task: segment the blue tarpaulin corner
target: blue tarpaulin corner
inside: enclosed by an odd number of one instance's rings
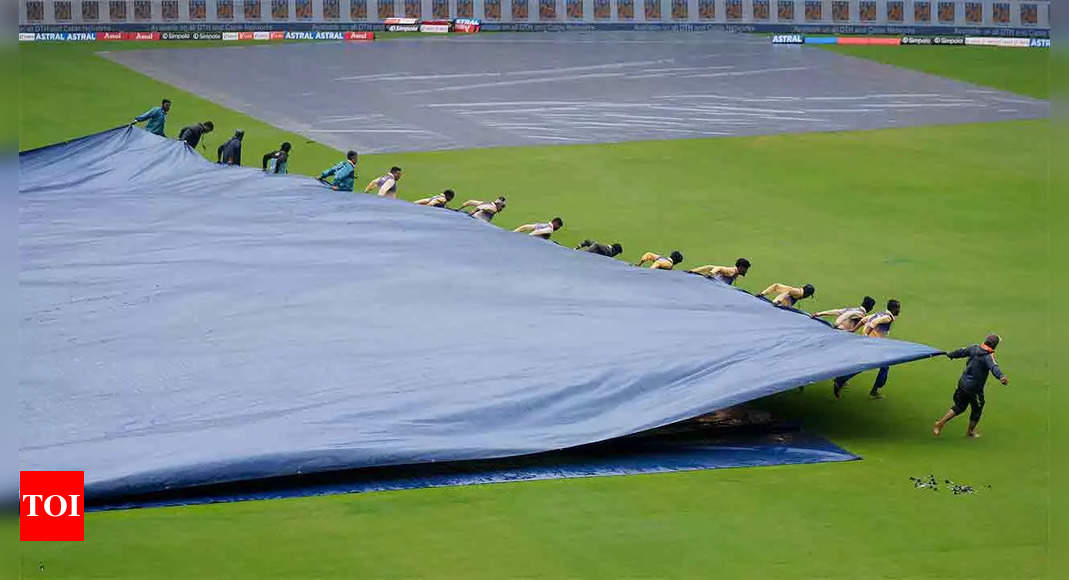
[[[506,457],[562,449],[632,434],[845,373],[924,358],[940,352],[925,345],[855,336],[763,302],[733,288],[680,272],[653,271],[495,228],[455,212],[372,196],[333,192],[310,178],[212,164],[181,143],[126,127],[20,154],[19,241],[21,306],[20,457],[22,470],[85,470],[87,498],[343,469]]]

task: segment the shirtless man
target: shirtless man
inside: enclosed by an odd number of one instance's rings
[[[786,308],[792,308],[801,300],[812,296],[815,292],[815,287],[811,284],[806,284],[801,287],[795,287],[779,283],[774,283],[757,295],[760,297],[766,297],[771,294],[776,296],[771,301],[774,305]]]
[[[544,223],[535,223],[522,225],[516,228],[513,232],[522,233],[528,233],[528,235],[545,239],[549,239],[552,233],[563,227],[563,220],[559,217],[555,217],[550,222]]]
[[[835,316],[837,317],[833,325],[836,329],[853,332],[857,330],[861,321],[871,310],[875,304],[875,300],[869,296],[865,296],[858,307],[850,307],[823,311],[812,314],[812,319],[829,316]]]
[[[738,258],[735,263],[735,266],[717,266],[711,265],[701,266],[690,270],[690,272],[697,274],[725,283],[732,286],[739,276],[745,277],[751,264],[747,258]]]
[[[650,252],[643,254],[639,262],[634,265],[641,267],[646,263],[650,263],[649,269],[659,269],[672,270],[675,265],[677,265],[683,261],[683,255],[678,251],[673,251],[670,256],[666,257]]]
[[[473,211],[467,213],[469,216],[487,222],[491,222],[495,215],[501,212],[506,206],[506,200],[504,196],[500,196],[496,200],[489,202],[474,200],[469,200],[463,203],[458,209],[462,210],[468,207],[474,207]]]
[[[440,194],[430,197],[417,200],[414,203],[418,205],[433,207],[447,208],[447,204],[453,199],[455,195],[454,191],[450,189],[446,189]]]

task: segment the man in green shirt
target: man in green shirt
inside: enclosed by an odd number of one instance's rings
[[[147,121],[144,129],[151,133],[161,136],[165,136],[165,129],[166,117],[171,107],[171,101],[164,98],[160,106],[152,108],[134,119],[133,124]]]

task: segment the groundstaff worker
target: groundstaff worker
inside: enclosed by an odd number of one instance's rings
[[[378,196],[383,197],[397,198],[397,191],[398,183],[402,175],[402,169],[394,165],[388,173],[369,182],[364,191],[369,192],[376,190]]]
[[[214,131],[214,123],[210,120],[185,127],[179,133],[178,139],[184,142],[192,148],[196,148],[201,142],[202,137],[206,134]]]
[[[701,266],[690,270],[689,272],[701,275],[729,285],[733,285],[738,277],[745,277],[751,264],[747,258],[738,258],[733,266],[719,266],[711,265]]]
[[[235,130],[234,136],[229,140],[218,148],[217,152],[218,158],[218,163],[229,165],[241,165],[241,156],[242,142],[244,134],[243,130]]]
[[[886,309],[882,312],[870,314],[862,318],[855,326],[855,331],[860,330],[863,335],[876,338],[886,338],[889,334],[892,326],[901,312],[901,302],[895,299],[887,301]],[[885,366],[880,368],[869,395],[874,398],[881,398],[880,390],[885,386],[888,378],[889,366]],[[833,382],[834,388],[833,393],[837,399],[849,380],[860,373],[856,373],[835,378]]]
[[[283,142],[278,150],[272,151],[264,155],[262,159],[262,170],[269,174],[284,174],[288,173],[288,157],[291,150],[291,144],[288,142]]]
[[[563,227],[563,220],[559,217],[555,217],[550,222],[526,224],[516,227],[513,231],[519,233],[528,233],[528,235],[545,239],[549,239],[552,233]]]
[[[649,269],[657,269],[672,270],[674,266],[680,264],[684,258],[682,253],[678,251],[674,251],[667,257],[651,252],[647,252],[642,255],[639,261],[634,265],[641,267],[650,262]]]
[[[340,191],[353,191],[355,180],[355,168],[358,161],[358,155],[356,151],[349,150],[346,159],[323,171],[317,179],[324,184],[330,185],[333,190]],[[327,178],[333,176],[333,183],[327,181]]]
[[[467,200],[457,209],[460,210],[470,207],[475,208],[467,214],[476,219],[486,222],[491,222],[495,216],[505,209],[506,205],[506,197],[500,196],[491,202],[476,200]]]
[[[597,242],[593,240],[584,240],[574,249],[581,251],[598,254],[603,256],[614,257],[623,251],[622,245],[618,243],[614,243],[610,245]]]
[[[136,117],[131,124],[147,121],[145,127],[148,132],[161,136],[165,136],[165,129],[166,117],[171,107],[171,101],[168,99],[163,99],[160,106],[155,107]]]
[[[806,284],[800,287],[795,287],[780,283],[774,283],[757,295],[759,297],[766,297],[769,295],[775,295],[771,301],[774,305],[786,308],[793,308],[799,301],[814,295],[815,291],[815,287],[811,284]]]
[[[976,427],[980,420],[983,408],[985,404],[984,389],[989,373],[995,376],[1004,385],[1008,384],[1008,380],[995,360],[994,352],[1000,341],[1000,336],[991,333],[980,346],[975,344],[947,353],[947,357],[951,359],[967,358],[966,363],[953,396],[953,405],[944,416],[933,425],[934,436],[939,436],[947,422],[965,411],[966,407],[970,408],[969,424],[966,435],[973,438],[979,437]]]
[[[414,204],[432,207],[448,208],[447,204],[454,199],[455,195],[454,191],[450,189],[446,189],[440,194],[414,201]]]

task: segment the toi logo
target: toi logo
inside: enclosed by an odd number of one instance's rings
[[[20,541],[84,541],[84,471],[21,471],[19,495],[20,503]]]

